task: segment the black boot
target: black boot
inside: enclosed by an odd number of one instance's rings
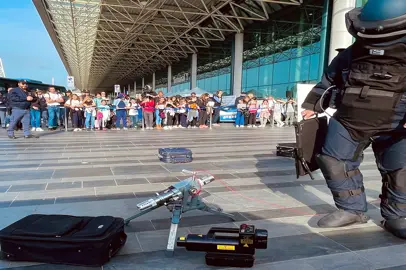
[[[318,226],[322,228],[329,228],[342,227],[350,225],[357,223],[366,223],[369,219],[369,217],[363,213],[354,213],[342,210],[338,210],[322,218],[318,221]]]
[[[386,230],[396,236],[403,239],[406,239],[406,218],[401,218],[397,219],[391,220],[386,220],[382,222],[383,225]]]

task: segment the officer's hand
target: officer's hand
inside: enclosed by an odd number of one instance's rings
[[[32,101],[33,99],[33,97],[31,96],[27,96],[27,101]]]
[[[315,114],[315,112],[311,110],[304,110],[301,114],[304,119],[306,120],[314,116]]]

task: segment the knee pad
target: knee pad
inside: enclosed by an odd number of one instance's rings
[[[334,197],[338,197],[345,198],[352,196],[356,196],[362,194],[365,190],[363,186],[359,188],[355,189],[340,191],[335,189],[336,184],[333,184],[333,181],[348,181],[352,177],[361,173],[358,169],[350,171],[346,170],[346,165],[344,161],[340,161],[336,159],[329,156],[323,155],[316,155],[316,161],[320,168]]]
[[[398,201],[394,201],[392,195],[391,197],[388,193],[389,188],[392,192],[396,192],[397,196],[402,198],[401,193],[405,194],[403,200],[404,202],[406,199],[406,167],[398,170],[385,174],[382,179],[383,184],[382,189],[382,193],[380,197],[382,199],[382,203],[388,205],[394,206],[399,209],[406,209],[406,203],[399,203]]]
[[[401,192],[406,193],[406,168],[404,168],[388,173],[383,176],[383,183],[386,188],[390,187],[392,190]]]
[[[383,222],[384,228],[391,233],[396,236],[403,239],[406,239],[406,218],[401,218],[399,219],[387,220]]]
[[[342,180],[350,178],[360,173],[359,169],[349,171],[346,169],[346,165],[344,161],[341,161],[329,156],[325,155],[317,155],[316,157],[316,161],[326,180]]]

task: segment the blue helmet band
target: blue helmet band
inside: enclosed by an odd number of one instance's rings
[[[359,18],[363,8],[357,8],[352,10],[346,14],[346,23],[349,33],[358,39],[380,39],[387,40],[396,39],[400,36],[406,35],[406,14],[401,16],[389,19],[378,21],[363,21]]]

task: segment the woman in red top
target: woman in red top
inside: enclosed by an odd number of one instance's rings
[[[145,128],[147,129],[153,129],[153,114],[155,111],[155,103],[153,99],[150,99],[150,97],[146,96],[140,104],[143,109],[142,108],[143,116],[143,128],[145,124]]]

